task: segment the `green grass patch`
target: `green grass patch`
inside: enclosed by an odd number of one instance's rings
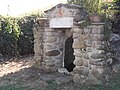
[[[5,85],[1,87],[0,86],[0,90],[34,90],[29,88],[23,87],[21,87],[17,85]],[[36,90],[38,89],[33,89]]]
[[[57,85],[54,80],[49,80],[51,81],[47,81],[48,85],[45,89],[46,90],[55,90],[55,89]]]

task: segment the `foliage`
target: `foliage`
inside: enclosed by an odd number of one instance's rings
[[[113,6],[112,2],[105,2],[107,3],[103,2],[101,6],[101,13],[100,11],[101,17],[102,15],[101,21],[105,23],[104,27],[105,31],[104,33],[105,35],[105,40],[108,41],[109,39],[110,38],[112,25],[111,20],[113,16],[113,12],[114,13],[112,9],[113,7]]]
[[[33,42],[34,38],[33,40],[33,34],[32,30],[34,22],[35,16],[27,16],[25,17],[20,19],[18,23],[20,27],[22,33],[21,34],[19,39],[18,40],[18,50],[20,55],[25,55],[26,54],[33,53]]]
[[[109,2],[107,3],[102,3],[101,8],[101,13],[104,17],[105,18],[111,19],[113,17],[113,13],[114,13],[112,9],[113,7],[113,2]]]
[[[113,22],[112,22],[113,24],[112,29],[113,27],[113,32],[116,33],[120,34],[120,29],[119,31],[120,27],[120,0],[114,0],[114,9],[113,7],[114,11],[114,15]]]
[[[95,14],[100,12],[100,8],[102,1],[103,0],[66,0],[69,2],[67,3],[73,4],[77,4],[82,6],[86,8],[86,10],[90,13]]]
[[[10,34],[12,38],[13,37],[16,39],[18,39],[20,34],[20,29],[18,23],[17,25],[18,20],[14,18],[10,17],[6,17],[8,18],[1,18],[1,30],[5,32],[4,33]]]
[[[20,18],[18,23],[20,27],[21,32],[22,32],[18,41],[18,51],[20,55],[24,55],[32,53],[34,53],[33,47],[34,49],[34,44],[33,31],[32,31],[34,23],[35,23],[36,19],[40,17],[44,17],[44,14],[35,13],[33,14],[29,13],[30,14],[26,14],[28,15],[23,17],[24,18]]]
[[[20,35],[20,28],[18,24],[16,23],[18,22],[17,19],[10,17],[1,17],[0,21],[1,19],[1,23],[0,38],[0,53],[3,55],[17,55],[18,54],[17,49],[17,42]]]
[[[40,17],[42,17],[45,15],[33,14],[29,14],[29,15],[22,17],[19,18],[9,17],[0,16],[0,54],[2,54],[4,56],[13,56],[24,55],[32,53],[34,53],[33,48],[34,44],[33,43],[33,32],[32,30],[35,20]]]

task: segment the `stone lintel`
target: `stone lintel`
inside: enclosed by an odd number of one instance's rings
[[[71,28],[73,27],[73,18],[71,17],[64,17],[60,18],[54,18],[50,20],[50,28]],[[68,29],[66,29],[66,30],[67,30]]]

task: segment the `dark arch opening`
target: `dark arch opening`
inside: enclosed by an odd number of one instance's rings
[[[64,63],[64,68],[66,68],[69,72],[73,71],[73,70],[75,66],[73,63],[73,62],[75,58],[74,54],[73,56],[74,51],[73,47],[72,49],[73,40],[72,36],[68,38],[67,39],[65,43],[65,50]]]

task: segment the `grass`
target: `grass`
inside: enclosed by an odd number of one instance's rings
[[[0,86],[0,90],[41,90],[39,89],[33,89],[25,87],[21,87],[17,85],[6,85],[1,87]]]
[[[0,87],[0,90],[29,90],[31,89],[24,88],[14,85],[8,85]]]
[[[48,85],[48,86],[44,89],[37,87],[32,88],[26,87],[21,87],[18,85],[11,85],[7,84],[3,86],[0,86],[0,90],[55,90],[56,84],[54,80],[49,80],[51,81],[47,81]]]
[[[61,85],[60,86],[56,84],[57,83],[53,80],[49,80],[51,81],[47,81],[48,86],[44,89],[41,88],[41,89],[38,87],[37,87],[33,89],[34,88],[25,87],[21,87],[18,85],[5,85],[1,87],[0,86],[0,90],[64,90],[65,87],[69,87],[70,90],[72,90],[70,84],[69,83]],[[98,85],[94,86],[87,86],[83,85],[79,87],[80,86],[73,86],[74,88],[74,90],[120,90],[120,77],[116,77],[116,78],[111,80],[108,84],[109,85],[102,84],[104,85],[100,85],[96,86]]]
[[[49,80],[51,81],[47,81],[48,85],[45,89],[46,90],[55,90],[55,89],[57,85],[54,80]]]

